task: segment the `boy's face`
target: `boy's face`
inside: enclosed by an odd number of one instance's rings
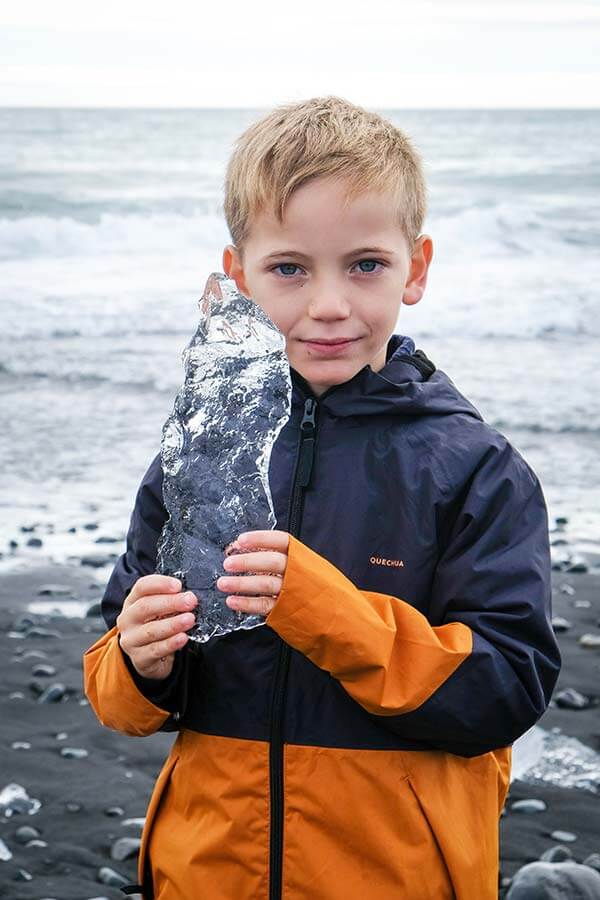
[[[286,206],[282,226],[271,212],[261,212],[253,221],[242,259],[234,245],[227,245],[223,254],[223,270],[235,281],[239,290],[259,305],[285,336],[289,364],[307,380],[316,395],[351,378],[368,363],[374,372],[384,367],[387,343],[396,326],[401,304],[414,305],[423,295],[432,254],[432,240],[424,234],[418,238],[411,257],[391,199],[377,192],[364,192],[343,208],[343,182],[329,178],[321,178],[305,183],[292,194]]]

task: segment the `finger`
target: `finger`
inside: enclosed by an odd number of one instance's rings
[[[230,596],[226,598],[226,603],[232,610],[247,613],[267,616],[274,607],[277,598],[266,596],[237,596]]]
[[[181,593],[153,595],[140,597],[129,610],[128,618],[131,624],[139,624],[174,615],[180,612],[189,611],[195,608],[197,604],[197,599],[191,591]]]
[[[289,544],[289,536],[288,532],[277,530],[264,530],[262,531],[253,531],[241,533],[237,538],[237,542],[242,549],[258,549],[275,550],[286,554]]]
[[[282,584],[281,576],[275,575],[257,575],[231,576],[221,576],[217,581],[216,585],[219,590],[229,593],[240,593],[252,595],[275,595],[279,594]]]
[[[191,613],[185,613],[162,620],[150,622],[130,629],[120,639],[121,646],[129,653],[133,650],[138,650],[152,644],[165,641],[172,636],[190,629],[195,624],[195,616]]]
[[[157,574],[150,574],[139,578],[132,587],[127,599],[130,603],[134,603],[142,597],[150,594],[173,593],[181,591],[182,585],[180,580],[169,576]]]
[[[150,669],[152,665],[160,661],[174,653],[179,649],[184,646],[189,639],[188,635],[182,632],[168,638],[164,640],[152,643],[141,648],[136,652],[135,663],[137,668],[144,669]]]
[[[287,566],[287,556],[281,553],[274,551],[256,551],[258,552],[243,553],[227,557],[224,561],[223,565],[225,570],[229,573],[247,572],[260,573],[284,574]]]

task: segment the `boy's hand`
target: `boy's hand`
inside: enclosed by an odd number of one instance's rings
[[[227,593],[234,592],[243,596],[228,596],[225,601],[231,609],[242,612],[267,616],[274,606],[280,591],[288,560],[289,533],[283,531],[269,530],[242,533],[226,550],[227,555],[223,566],[228,574],[217,579],[217,588]]]
[[[198,601],[192,592],[181,593],[181,580],[158,574],[151,574],[139,578],[126,598],[121,612],[116,620],[120,645],[130,658],[137,672],[143,677],[151,679],[164,679],[171,673],[175,651],[183,646],[189,638],[185,632],[195,623],[195,616],[192,612]]]

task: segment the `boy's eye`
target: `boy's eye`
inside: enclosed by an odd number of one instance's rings
[[[358,262],[358,265],[361,266],[365,264],[368,266],[378,266],[383,265],[376,260],[372,259],[363,259]],[[376,271],[374,268],[370,268],[366,269],[361,269],[362,272],[366,274]]]
[[[275,270],[282,269],[298,269],[297,265],[289,263],[285,263],[279,264],[275,267]],[[286,272],[279,273],[285,276],[290,276],[296,274],[295,272],[291,272]]]

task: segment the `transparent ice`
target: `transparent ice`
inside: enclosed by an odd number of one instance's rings
[[[173,411],[163,426],[161,449],[164,501],[169,517],[162,530],[158,546],[157,572],[181,578],[184,589],[192,590],[198,598],[196,624],[187,632],[193,641],[203,643],[215,636],[264,624],[264,616],[231,611],[225,602],[227,594],[216,588],[217,577],[224,575],[223,564],[226,548],[241,532],[272,529],[276,521],[268,478],[271,451],[279,432],[289,418],[292,387],[284,337],[259,306],[239,292],[235,282],[221,273],[211,273],[199,303],[200,320],[196,333],[181,354],[185,370],[185,382],[175,398]]]

